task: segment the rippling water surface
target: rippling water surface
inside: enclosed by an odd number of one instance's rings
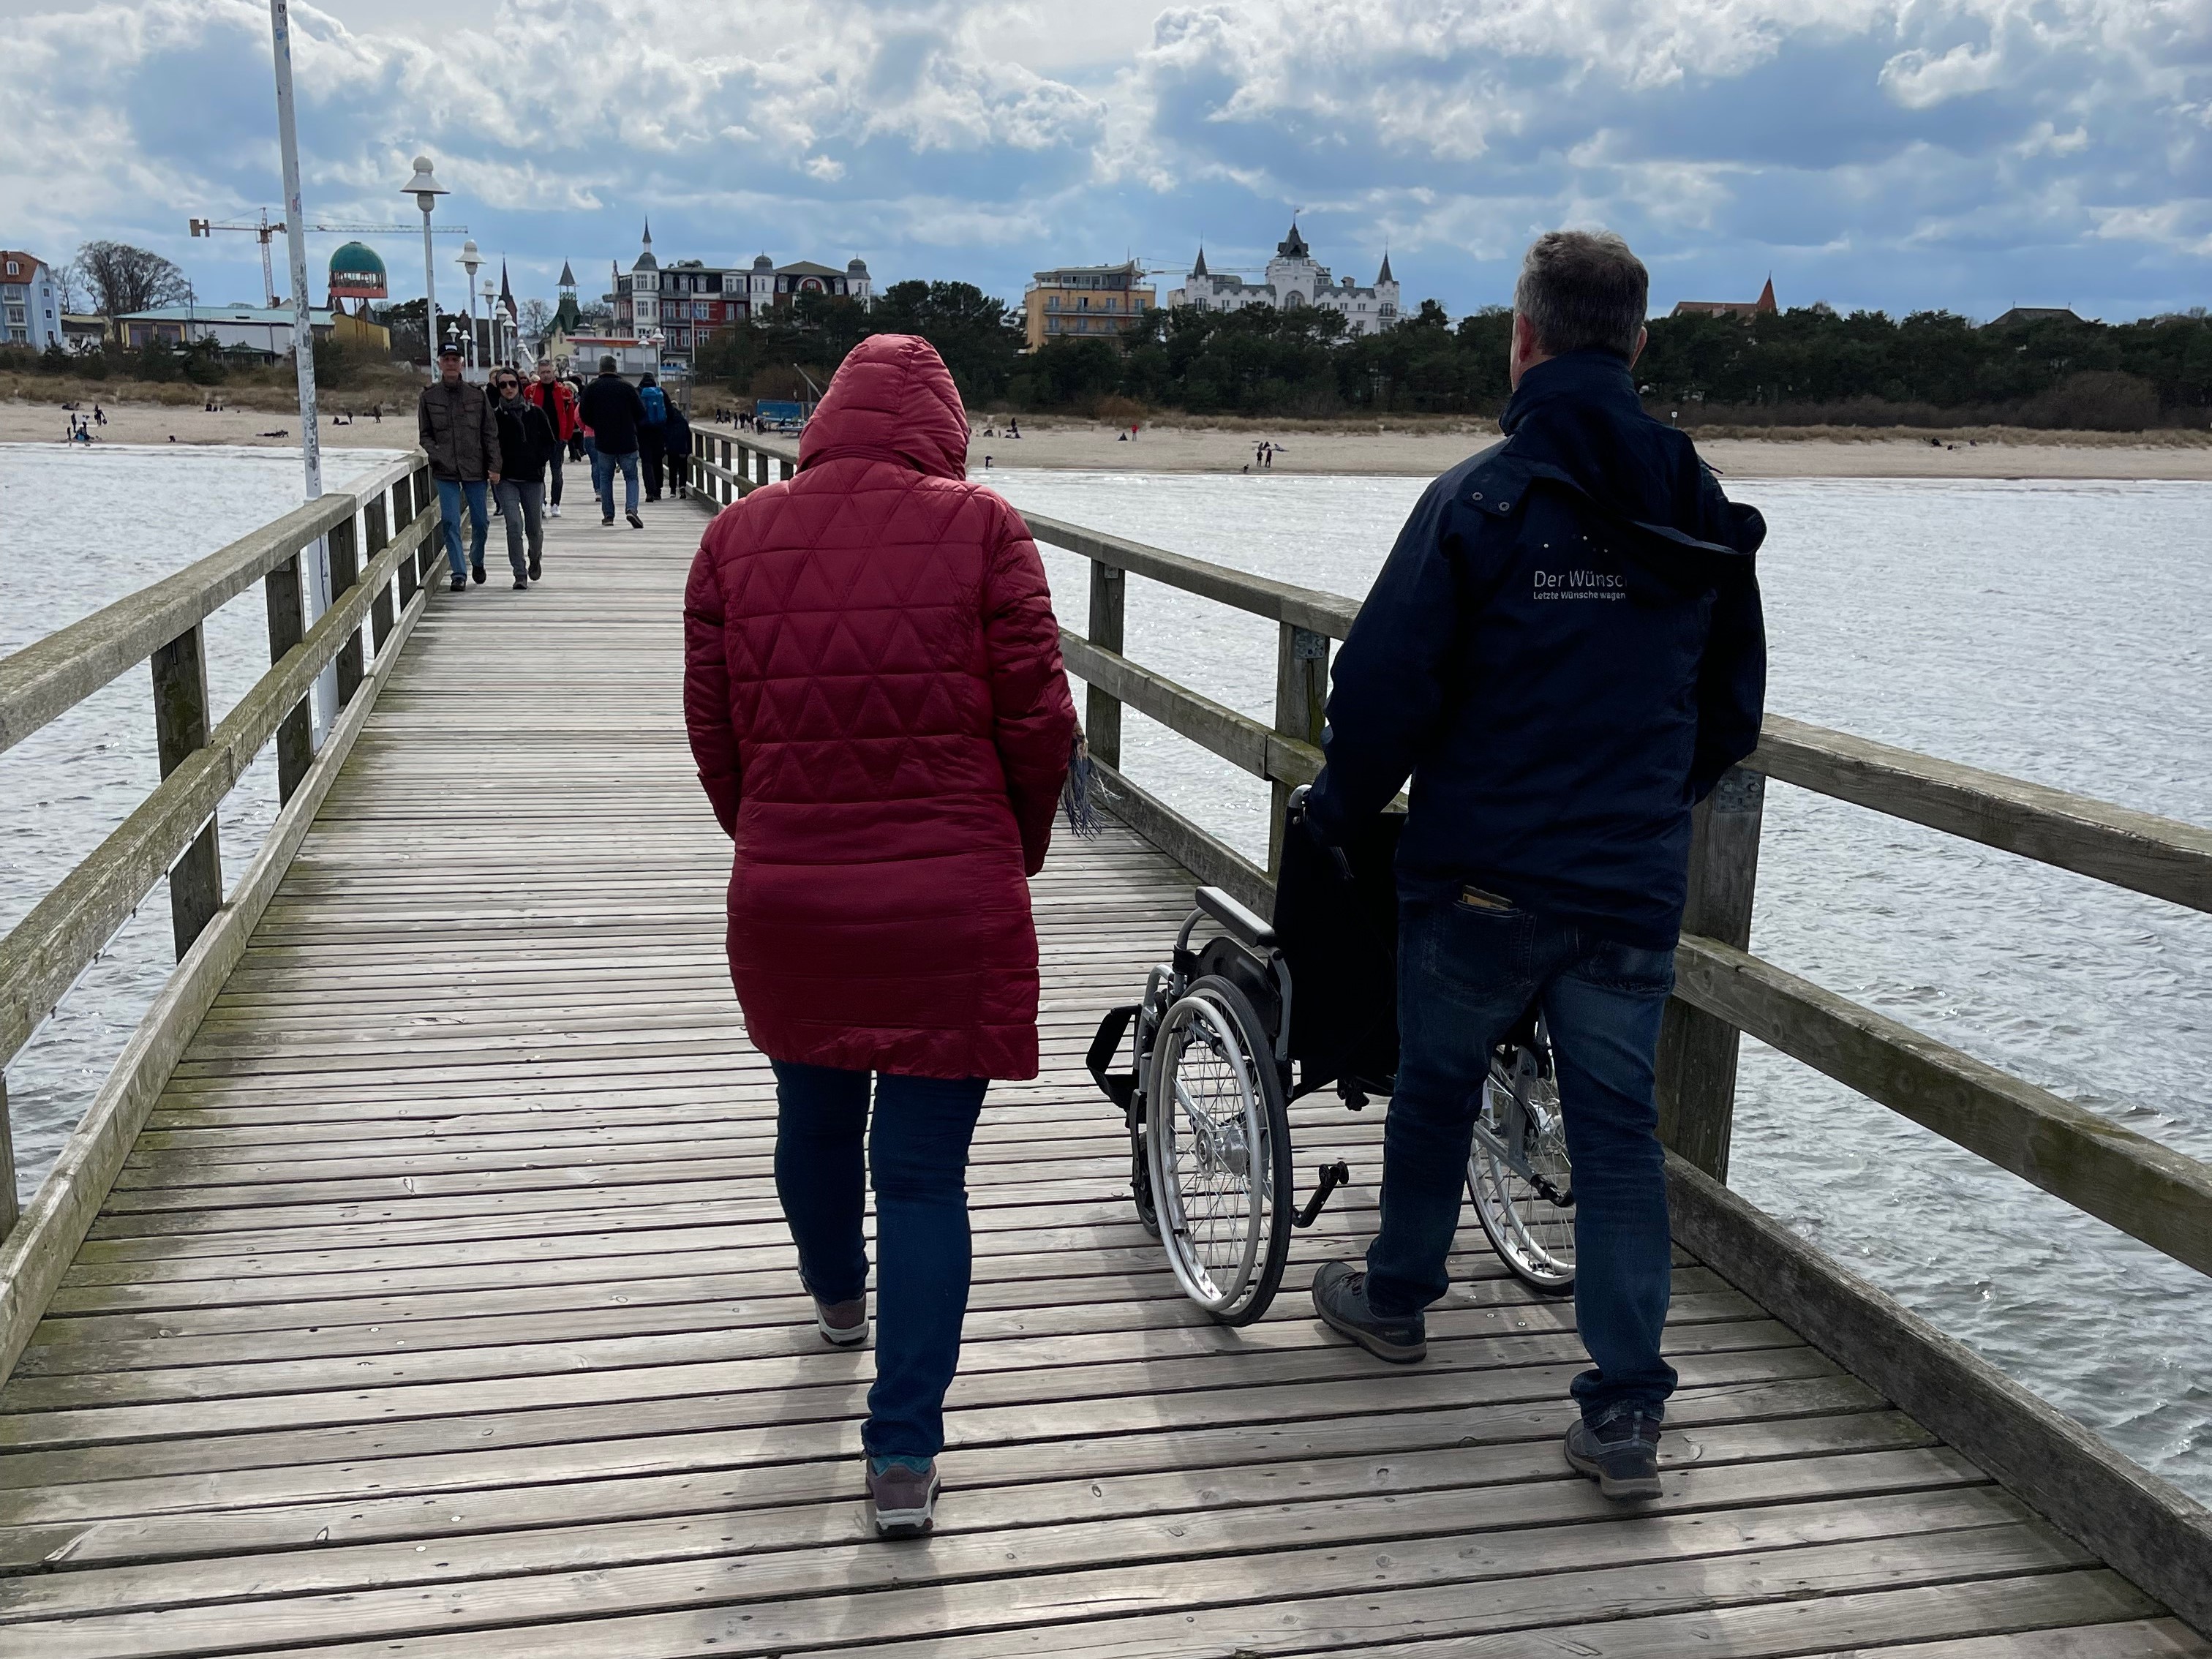
[[[2212,489],[2203,485],[1754,481],[1737,486],[1773,526],[1763,556],[1776,712],[2197,823],[2212,824],[2212,700],[2206,694],[2212,599],[2203,526]],[[1780,786],[1769,791],[1753,948],[1788,968],[2200,1158],[2212,1158],[2212,919]],[[2197,1496],[2212,1500],[2212,1284],[1771,1050],[1747,1045],[1731,1181],[1752,1199]],[[0,448],[0,653],[11,650],[229,541],[297,501],[297,459],[283,453]],[[1421,484],[1412,479],[1098,475],[1004,471],[991,480],[1022,505],[1204,557],[1345,594],[1364,593]],[[10,925],[153,785],[156,771],[143,667],[0,760],[0,928]],[[27,1193],[169,969],[167,893],[159,890],[8,1075]],[[1135,580],[1128,596],[1129,653],[1257,718],[1273,709],[1273,625]],[[1130,774],[1255,856],[1265,851],[1265,794],[1255,782],[1133,714],[1123,745]],[[226,709],[266,662],[258,591],[210,620],[215,698]],[[273,768],[258,763],[222,817],[224,867],[234,879],[274,813]],[[1079,626],[1087,605],[1085,566],[1048,551],[1062,616]],[[383,459],[340,451],[325,459],[341,479]]]
[[[2212,824],[2212,583],[2204,527],[2212,488],[2200,484],[1746,480],[1731,492],[1761,507],[1772,528],[1760,562],[1771,656],[1769,706],[1774,712],[2201,824]],[[2212,1158],[2212,919],[1781,785],[1768,791],[1752,948],[1791,970],[2200,1158]],[[1751,1199],[2170,1479],[2212,1501],[2212,1283],[1771,1049],[1745,1045],[1730,1182]],[[992,482],[1023,507],[1282,579],[1355,596],[1364,593],[1423,483],[1395,479],[994,472]],[[1133,579],[1127,594],[1127,653],[1258,719],[1272,718],[1275,625]],[[1139,716],[1125,713],[1124,758],[1130,775],[1256,858],[1264,856],[1266,795],[1258,783]],[[1079,629],[1087,611],[1087,565],[1047,550],[1062,617]]]

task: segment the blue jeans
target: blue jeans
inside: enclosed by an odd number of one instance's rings
[[[863,1296],[870,1267],[862,1228],[868,1174],[873,1174],[880,1264],[876,1323],[877,1372],[862,1438],[870,1455],[935,1457],[944,1446],[942,1402],[957,1369],[969,1284],[970,1244],[964,1178],[970,1142],[988,1085],[985,1079],[945,1080],[884,1073],[878,1079],[872,1123],[869,1113],[870,1073],[775,1061],[780,1109],[775,1165],[779,1197],[798,1249],[802,1279],[811,1294],[828,1304]]]
[[[440,503],[441,520],[451,574],[456,580],[466,577],[469,562],[482,564],[488,535],[487,481],[480,480],[464,481],[441,477],[434,479]],[[465,560],[461,532],[461,507],[465,496],[473,533],[471,549]]]
[[[594,490],[601,504],[603,518],[611,519],[615,515],[613,479],[618,465],[625,482],[626,512],[635,514],[639,504],[640,477],[638,453],[634,450],[617,455],[593,448],[591,457]]]
[[[1380,1231],[1367,1255],[1369,1307],[1380,1316],[1404,1317],[1437,1300],[1448,1289],[1445,1261],[1458,1224],[1468,1158],[1491,1049],[1531,1006],[1540,1005],[1553,1051],[1577,1202],[1575,1302],[1579,1334],[1595,1366],[1575,1377],[1571,1391],[1593,1425],[1632,1405],[1660,1414],[1678,1379],[1660,1352],[1670,1291],[1670,1234],[1653,1080],[1662,1016],[1673,985],[1673,953],[1606,940],[1577,926],[1463,896],[1453,900],[1407,899],[1401,905],[1399,973],[1401,1068],[1387,1116]]]

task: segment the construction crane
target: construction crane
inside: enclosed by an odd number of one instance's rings
[[[255,222],[217,222],[204,218],[189,218],[188,228],[191,238],[210,237],[218,232],[252,233],[258,239],[264,284],[265,306],[273,309],[280,303],[274,287],[271,240],[286,233],[287,227],[283,221],[271,221],[264,208]],[[419,227],[410,225],[317,223],[303,227],[309,233],[352,234],[414,234]],[[467,226],[440,223],[430,234],[440,235],[466,235]]]

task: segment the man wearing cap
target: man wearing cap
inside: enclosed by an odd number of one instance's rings
[[[499,482],[501,455],[495,421],[483,389],[463,380],[460,348],[449,342],[440,350],[440,378],[423,389],[418,401],[418,435],[436,485],[453,592],[464,590],[471,574],[477,583],[485,581],[484,552],[488,533],[487,489]],[[473,532],[470,555],[465,562],[459,518],[465,500]]]

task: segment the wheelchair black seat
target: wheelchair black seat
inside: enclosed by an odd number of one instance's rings
[[[1288,1053],[1297,1066],[1299,1096],[1335,1083],[1348,1097],[1392,1093],[1398,1061],[1396,994],[1397,905],[1394,863],[1403,816],[1383,814],[1361,830],[1340,860],[1306,831],[1295,807],[1284,835],[1274,914],[1276,942],[1289,966],[1294,991]]]

